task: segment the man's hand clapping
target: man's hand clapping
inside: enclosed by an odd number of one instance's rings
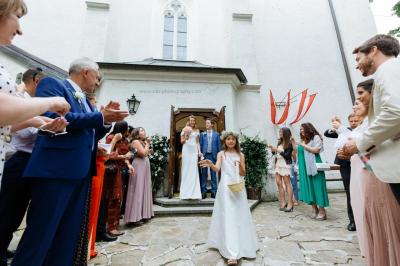
[[[120,110],[120,104],[117,102],[110,101],[105,107],[101,107],[100,113],[101,111],[102,113],[104,118],[104,122],[107,123],[109,123],[121,121],[129,115],[130,114],[126,111]]]

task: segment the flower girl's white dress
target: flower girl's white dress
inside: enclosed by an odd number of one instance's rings
[[[240,156],[237,154],[223,153],[223,158],[221,168],[221,179],[219,184],[214,206],[210,228],[208,236],[208,246],[211,248],[216,248],[224,258],[231,259],[239,259],[243,257],[250,258],[255,258],[258,249],[256,233],[247,199],[246,191],[233,192],[229,189],[228,184],[237,183],[237,170],[234,162],[240,160]]]

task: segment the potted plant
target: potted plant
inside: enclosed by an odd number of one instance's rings
[[[268,170],[268,162],[266,145],[265,141],[261,140],[258,136],[254,137],[249,137],[242,134],[240,143],[241,145],[241,150],[245,157],[246,165],[246,172],[245,181],[248,199],[252,199],[261,200],[261,192],[264,185],[264,181],[263,177],[267,176]]]
[[[168,156],[170,147],[169,146],[169,141],[167,137],[156,134],[157,135],[151,136],[152,141],[151,146],[153,153],[149,155],[150,164],[151,166],[152,186],[153,196],[155,196],[157,192],[161,188],[164,181],[166,167],[168,163]]]

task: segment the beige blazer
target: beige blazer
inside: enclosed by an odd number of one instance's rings
[[[357,147],[360,152],[369,152],[371,157],[370,162],[372,169],[375,174],[382,182],[391,183],[400,183],[400,60],[394,58],[388,60],[379,67],[375,74],[374,86],[368,115],[369,125],[360,138],[356,139]]]

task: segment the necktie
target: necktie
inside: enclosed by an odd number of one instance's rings
[[[207,149],[207,153],[211,153],[211,147],[212,137],[212,133],[213,132],[209,131],[207,133],[208,138]]]

